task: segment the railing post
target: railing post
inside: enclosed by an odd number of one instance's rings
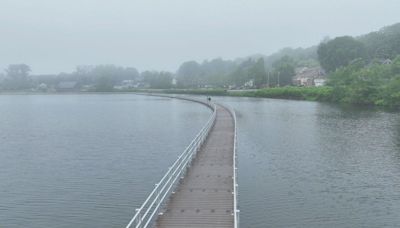
[[[136,209],[136,213],[139,213],[137,219],[135,227],[140,228],[141,228],[142,219],[140,211],[140,209]]]
[[[156,201],[158,205],[160,202],[160,196],[159,198],[160,194],[160,189],[158,188],[159,184],[160,183],[156,183],[155,186],[156,190],[157,188],[156,193]]]

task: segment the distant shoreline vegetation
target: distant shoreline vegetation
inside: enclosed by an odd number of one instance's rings
[[[381,30],[357,37],[343,36],[332,39],[326,38],[318,45],[307,48],[285,48],[269,56],[258,55],[232,60],[225,60],[218,58],[201,62],[191,61],[183,62],[176,73],[163,71],[146,71],[140,72],[132,67],[121,67],[113,65],[83,66],[78,66],[74,72],[54,75],[29,75],[31,68],[25,64],[10,64],[4,73],[0,73],[0,93],[49,93],[56,94],[60,93],[133,92],[148,92],[157,91],[161,93],[190,94],[212,96],[242,96],[332,102],[359,105],[370,105],[386,107],[400,107],[400,23],[382,28],[382,29]]]
[[[129,93],[138,94],[158,94],[156,93],[165,94],[198,95],[209,96],[223,96],[238,97],[261,98],[278,99],[311,101],[322,102],[346,104],[351,104],[359,106],[373,106],[387,108],[391,110],[399,110],[400,105],[394,105],[383,103],[379,100],[375,103],[352,103],[344,101],[340,101],[335,95],[334,88],[330,86],[316,87],[298,87],[288,86],[286,87],[267,88],[250,90],[237,90],[215,89],[140,89],[118,90],[114,90],[99,92],[93,91],[61,92],[36,92],[28,91],[0,92],[0,95],[27,95],[31,94],[42,95],[54,95],[77,94],[131,94]]]
[[[155,93],[178,94],[198,95],[211,96],[221,96],[244,97],[256,97],[265,98],[288,99],[297,100],[320,101],[331,101],[330,97],[332,94],[332,88],[326,86],[322,87],[280,87],[259,89],[249,90],[237,90],[215,89],[163,89],[155,90],[151,89],[135,90],[127,90],[123,92],[142,93]]]

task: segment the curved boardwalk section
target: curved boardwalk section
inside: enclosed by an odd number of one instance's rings
[[[234,227],[234,220],[233,167],[235,123],[232,115],[227,109],[217,104],[217,114],[215,124],[206,141],[197,154],[186,174],[171,197],[163,213],[159,215],[156,224],[156,228],[174,227],[203,228]]]

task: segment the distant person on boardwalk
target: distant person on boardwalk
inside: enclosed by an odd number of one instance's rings
[[[211,102],[211,97],[207,97],[208,102]]]

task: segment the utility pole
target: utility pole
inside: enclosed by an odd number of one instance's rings
[[[278,71],[278,87],[280,87],[280,71]]]

